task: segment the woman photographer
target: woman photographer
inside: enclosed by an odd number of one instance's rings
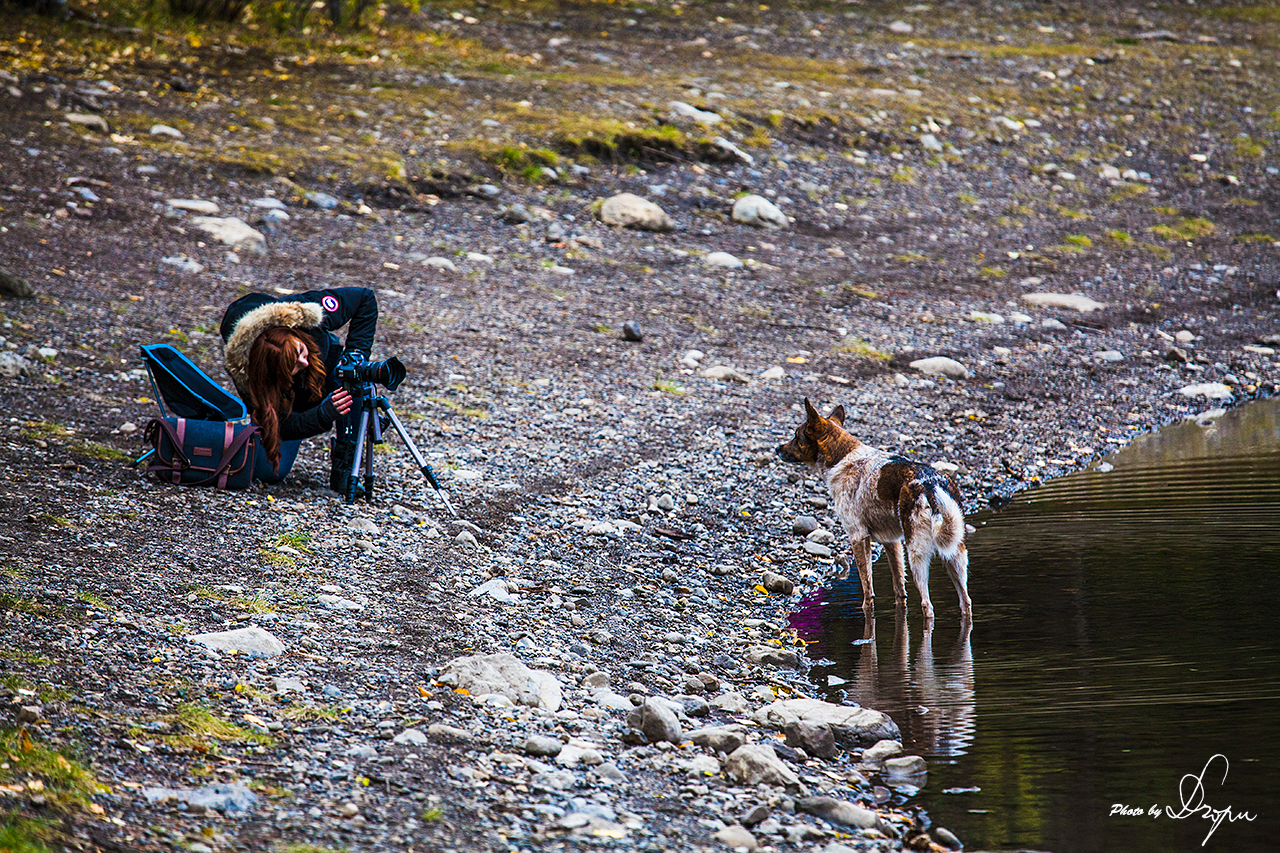
[[[344,287],[277,297],[257,292],[238,299],[228,307],[219,328],[225,344],[226,368],[262,435],[255,462],[254,478],[270,483],[279,482],[290,472],[302,439],[326,433],[337,424],[330,455],[330,487],[344,495],[355,445],[351,420],[352,398],[335,376],[340,362],[345,355],[358,352],[362,361],[369,357],[375,333],[378,310],[374,291],[361,287]],[[344,346],[332,332],[349,324]]]

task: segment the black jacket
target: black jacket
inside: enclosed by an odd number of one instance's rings
[[[376,297],[371,288],[345,287],[275,297],[262,293],[249,294],[231,303],[222,319],[220,331],[225,343],[227,369],[241,397],[246,398],[248,356],[254,342],[267,329],[276,326],[292,328],[314,339],[325,367],[326,379],[323,396],[317,400],[299,381],[295,386],[293,412],[279,423],[281,440],[301,439],[327,432],[339,415],[329,396],[341,385],[336,378],[337,367],[345,353],[358,352],[367,359],[372,347],[378,313]],[[349,324],[345,346],[331,332]]]

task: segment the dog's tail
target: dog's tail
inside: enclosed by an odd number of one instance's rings
[[[926,482],[913,484],[914,502],[920,509],[928,507],[934,542],[939,553],[944,557],[953,557],[962,545],[965,532],[963,512],[958,502],[942,482]]]

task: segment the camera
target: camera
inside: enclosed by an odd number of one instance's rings
[[[344,355],[337,369],[337,377],[344,386],[350,387],[368,383],[374,383],[384,386],[390,391],[394,391],[406,377],[406,368],[395,356],[382,361],[367,361],[365,356],[358,352],[349,352]]]

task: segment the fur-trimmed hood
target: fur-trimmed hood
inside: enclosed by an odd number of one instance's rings
[[[265,303],[248,311],[237,320],[225,344],[226,369],[234,381],[241,386],[247,385],[249,354],[254,343],[260,335],[272,327],[281,326],[289,328],[306,329],[321,327],[325,315],[320,304],[307,302],[281,301]]]

